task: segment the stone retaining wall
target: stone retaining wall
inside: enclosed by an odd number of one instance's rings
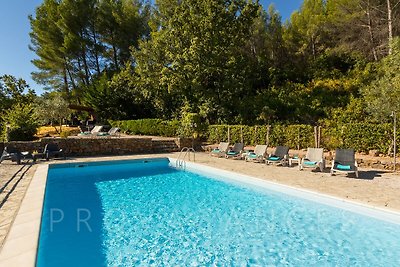
[[[46,144],[51,143],[56,143],[65,151],[66,156],[87,156],[110,155],[143,154],[146,153],[166,153],[180,151],[180,145],[182,141],[178,138],[165,139],[161,140],[154,140],[148,137],[139,138],[125,137],[94,137],[96,138],[85,137],[79,138],[73,137],[67,138],[44,138],[38,141],[32,141],[28,142],[20,141],[14,141],[6,144],[14,147],[22,151],[35,151],[42,152]],[[0,146],[1,152],[3,149],[3,143]]]

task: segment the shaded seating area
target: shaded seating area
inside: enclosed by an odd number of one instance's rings
[[[247,161],[258,162],[264,162],[266,154],[267,154],[267,145],[256,145],[254,151],[249,151],[245,157],[246,162]]]
[[[274,153],[273,153],[267,157],[265,161],[267,165],[272,164],[280,164],[284,166],[287,165],[289,154],[288,156],[289,148],[288,146],[277,146]]]
[[[350,173],[355,173],[355,174],[358,179],[358,167],[357,162],[355,159],[355,153],[354,149],[336,149],[334,160],[332,164],[331,170],[330,173],[332,175],[336,173],[336,172],[349,174]]]
[[[242,154],[244,147],[244,143],[235,143],[233,148],[226,152],[225,158],[241,159],[242,158]]]
[[[219,146],[218,147],[218,148],[212,150],[211,152],[211,156],[218,157],[223,157],[228,150],[229,148],[229,143],[227,142],[220,142]]]
[[[308,148],[307,151],[305,158],[301,159],[301,161],[299,165],[299,169],[302,170],[305,168],[319,168],[322,173],[325,167],[325,160],[323,154],[323,148]]]

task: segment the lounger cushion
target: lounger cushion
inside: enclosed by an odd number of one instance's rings
[[[272,156],[267,159],[271,161],[276,161],[281,160],[281,158],[276,156]]]
[[[236,155],[240,153],[234,151],[230,151],[226,153],[228,154],[226,155]]]
[[[256,154],[252,152],[251,151],[248,155],[249,158],[257,158],[257,154]]]
[[[317,163],[318,162],[308,161],[304,161],[304,164],[307,165],[316,165]]]
[[[221,151],[218,149],[214,149],[210,152],[213,153],[219,153]]]
[[[338,170],[347,170],[345,171],[350,170],[351,170],[351,166],[349,165],[347,165],[337,164],[336,167]]]

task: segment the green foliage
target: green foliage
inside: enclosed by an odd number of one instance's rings
[[[60,137],[63,138],[68,138],[66,137],[70,136],[71,133],[68,131],[63,131],[60,133]]]
[[[33,104],[16,104],[11,108],[6,111],[2,114],[3,135],[7,136],[7,130],[8,132],[8,141],[30,141],[34,139],[34,135],[36,134],[38,125],[38,120],[34,112]]]
[[[100,121],[104,121],[108,119],[119,120],[133,118],[147,118],[152,116],[153,112],[151,106],[151,104],[142,93],[136,89],[135,85],[130,82],[130,75],[132,75],[130,68],[127,68],[113,77],[111,81],[109,81],[108,77],[104,74],[96,81],[86,89],[83,98],[83,103],[87,106],[93,107]]]
[[[131,60],[130,46],[137,47],[138,39],[147,35],[148,29],[147,22],[149,14],[149,4],[142,5],[142,1],[129,0],[46,0],[36,9],[35,16],[30,16],[31,31],[30,35],[32,44],[30,48],[39,57],[31,62],[39,69],[33,75],[34,80],[52,90],[63,91],[69,98],[79,101],[83,91],[87,88],[105,72],[111,74],[118,70]]]
[[[361,91],[366,101],[368,111],[374,115],[375,117],[387,119],[392,112],[400,113],[400,38],[396,38],[391,45],[392,47],[392,54],[383,60],[380,67],[381,73],[369,86],[364,87]]]
[[[193,107],[212,106],[215,109],[203,109],[207,120],[214,122],[235,112],[235,103],[224,99],[235,99],[248,94],[249,78],[251,71],[248,65],[248,54],[240,48],[246,45],[259,5],[250,1],[240,0],[236,1],[216,0],[184,0],[179,2],[163,1],[158,1],[158,10],[155,14],[150,39],[139,43],[139,50],[134,53],[136,60],[136,71],[139,87],[154,99],[155,107],[160,117],[179,117],[177,113],[180,109],[184,100],[188,100]]]
[[[35,111],[38,117],[42,124],[49,124],[49,123],[53,125],[57,133],[61,133],[61,126],[64,120],[69,118],[71,111],[68,103],[63,96],[59,93],[53,93],[49,94],[45,94],[38,99]],[[60,129],[55,128],[55,124],[60,125]]]
[[[208,128],[208,141],[215,143],[228,140],[228,127],[229,129],[230,142],[234,143],[243,141],[247,145],[265,144],[267,141],[268,126],[262,125],[253,126],[241,125],[210,125]],[[269,146],[287,145],[293,148],[301,147],[300,148],[308,147],[313,145],[313,127],[309,125],[280,125],[278,124],[270,126],[269,139]]]
[[[114,127],[118,127],[124,132],[129,134],[140,135],[166,136],[176,136],[180,125],[179,121],[164,121],[160,119],[143,119],[139,120],[135,120],[115,121],[110,121],[110,124]]]
[[[0,77],[0,109],[4,110],[8,109],[17,104],[30,103],[34,100],[36,96],[33,90],[31,90],[25,80],[21,79],[17,79],[17,78],[11,75],[4,75]]]

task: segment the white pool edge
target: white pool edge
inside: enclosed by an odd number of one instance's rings
[[[49,165],[45,164],[43,165],[39,165],[28,187],[19,209],[2,248],[0,252],[0,266],[27,267],[35,267],[38,244],[43,205],[44,202],[45,190]]]
[[[45,164],[38,166],[30,184],[2,248],[0,252],[0,266],[27,267],[35,267],[36,261],[42,212],[44,202],[45,190],[49,165]],[[297,188],[269,181],[254,177],[191,162],[186,162],[186,170],[206,175],[260,187],[293,196],[346,210],[396,224],[400,224],[400,213],[335,197],[313,191]],[[168,158],[171,166],[175,167],[176,158]]]
[[[225,180],[230,181],[238,182],[242,184],[246,184],[263,188],[288,195],[315,202],[337,208],[374,218],[380,220],[400,225],[400,212],[397,212],[390,210],[345,199],[305,189],[298,188],[247,175],[203,165],[192,162],[186,162],[184,166],[185,169],[192,172]],[[172,167],[176,167],[176,159],[170,157],[170,164]]]

